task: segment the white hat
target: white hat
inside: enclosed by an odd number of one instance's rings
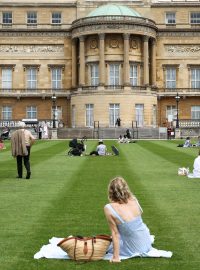
[[[18,127],[23,128],[26,126],[25,122],[21,121],[18,123]]]
[[[101,139],[99,139],[99,142],[103,142],[103,140]]]

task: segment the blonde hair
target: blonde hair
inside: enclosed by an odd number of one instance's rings
[[[129,199],[133,197],[133,195],[130,190],[126,181],[122,177],[118,176],[111,180],[108,187],[108,196],[109,200],[113,202],[117,202],[121,204],[126,203],[127,203]]]

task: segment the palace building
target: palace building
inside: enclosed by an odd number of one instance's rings
[[[107,128],[115,127],[117,118],[121,118],[121,127],[130,127],[134,125],[151,128],[173,125],[193,127],[200,127],[200,0],[136,0],[132,1],[54,0],[0,0],[0,125],[11,125],[20,119],[36,119],[40,121],[47,121],[56,120],[56,124],[69,128],[92,128],[96,122],[102,127]],[[51,102],[54,94],[55,100]]]

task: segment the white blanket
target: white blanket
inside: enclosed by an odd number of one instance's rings
[[[66,252],[65,252],[59,247],[57,245],[60,241],[64,239],[65,238],[58,238],[54,237],[49,240],[49,244],[45,245],[43,245],[39,252],[38,252],[34,255],[34,259],[46,258],[51,259],[70,259]],[[172,254],[172,252],[170,251],[158,250],[154,248],[152,248],[148,253],[144,254],[142,254],[142,257],[160,257],[171,258]],[[137,253],[136,253],[129,257],[121,256],[120,258],[121,260],[126,259],[128,259],[132,257],[141,257],[141,254]],[[105,260],[109,260],[112,258],[112,254],[108,253],[110,254],[106,254],[103,259]]]

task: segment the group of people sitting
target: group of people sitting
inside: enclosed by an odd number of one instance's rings
[[[131,132],[129,129],[126,130],[126,134],[122,135],[124,136],[120,135],[118,139],[118,143],[131,143],[136,142],[132,139],[131,135]]]
[[[200,147],[200,136],[198,136],[198,141],[196,143],[192,143],[190,137],[187,137],[184,143],[185,144],[180,144],[176,147],[186,147],[184,148],[191,147]]]

